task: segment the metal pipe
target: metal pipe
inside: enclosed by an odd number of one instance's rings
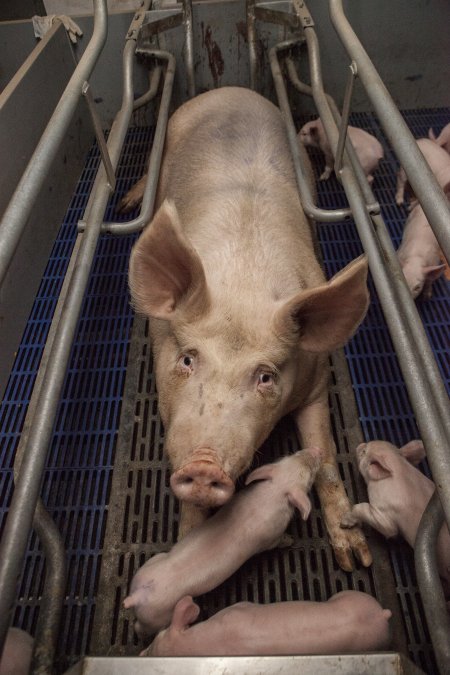
[[[154,138],[149,163],[146,182],[139,216],[132,220],[124,223],[112,222],[104,222],[102,226],[102,232],[119,235],[129,234],[141,231],[149,222],[153,213],[163,152],[173,86],[176,64],[174,56],[168,52],[157,50],[150,50],[146,54],[167,60],[167,66]],[[79,222],[79,228],[82,232],[86,224],[84,219]]]
[[[351,209],[347,208],[342,209],[328,210],[319,208],[314,205],[311,191],[309,187],[308,182],[303,170],[298,147],[297,132],[293,120],[281,70],[279,64],[277,54],[280,51],[292,46],[292,41],[280,43],[269,50],[269,59],[280,109],[284,119],[286,127],[294,165],[298,187],[301,198],[303,209],[307,215],[317,221],[330,222],[340,221],[348,217],[352,217]]]
[[[446,422],[450,417],[450,404],[420,318],[407,286],[391,241],[381,217],[370,218],[365,208],[359,185],[346,162],[341,171],[342,182],[354,215],[355,224],[369,260],[369,264],[383,310],[396,351],[422,437],[424,441],[430,466],[446,515],[446,519],[450,524],[450,485],[443,477],[450,475],[450,431]],[[321,118],[326,128],[333,155],[336,151],[339,133],[328,105],[322,82],[318,41],[314,29],[306,28],[305,32],[310,60],[311,77],[314,99]],[[387,274],[385,269],[386,263],[392,274]],[[380,244],[379,232],[383,232]]]
[[[257,42],[255,24],[256,20],[255,13],[255,0],[246,0],[247,31],[247,36],[249,55],[250,79],[250,87],[253,91],[257,89],[257,48],[256,46]]]
[[[360,185],[363,191],[365,202],[370,213],[375,214],[380,213],[380,206],[374,195],[351,142],[347,139],[345,145],[345,149],[348,154],[350,162]],[[285,61],[289,78],[291,83],[298,91],[311,97],[313,96],[312,89],[310,86],[300,81],[292,57],[286,57]],[[341,123],[341,116],[338,108],[333,98],[327,93],[326,97],[335,121],[339,127]]]
[[[57,327],[46,370],[38,396],[32,430],[25,450],[20,472],[15,488],[5,526],[2,542],[0,560],[0,649],[2,651],[15,597],[17,580],[23,562],[29,533],[37,501],[48,448],[51,437],[72,343],[76,331],[79,315],[93,260],[110,191],[104,167],[100,165],[86,210],[87,216],[87,227],[81,238],[78,253]],[[129,31],[123,55],[123,92],[122,105],[114,121],[108,141],[108,149],[113,167],[117,166],[133,107],[133,88],[132,77],[136,36],[136,31]],[[141,21],[146,14],[142,11]]]
[[[157,65],[149,74],[149,89],[140,97],[134,101],[133,106],[133,111],[135,111],[151,101],[156,95],[159,85],[161,74],[161,66]]]
[[[341,122],[339,126],[339,139],[337,147],[334,168],[335,173],[338,175],[342,164],[342,160],[344,149],[346,143],[347,131],[348,127],[352,93],[353,93],[354,81],[357,74],[357,69],[356,64],[352,62],[349,68],[349,72],[346,89],[345,91]]]
[[[183,23],[185,31],[185,56],[186,70],[188,89],[188,94],[190,98],[195,97],[195,85],[194,62],[194,50],[193,27],[192,0],[182,0],[183,10]]]
[[[52,671],[62,615],[64,595],[67,575],[65,549],[59,530],[39,498],[36,508],[33,523],[33,527],[43,548],[46,564],[44,589],[40,605],[38,622],[34,645],[31,675],[47,675]]]
[[[359,77],[363,84],[386,134],[399,159],[408,177],[410,183],[423,209],[447,260],[450,260],[450,229],[447,225],[450,221],[450,206],[395,104],[367,54],[345,16],[343,11],[342,0],[330,0],[330,14],[332,22],[351,59],[357,63]]]
[[[436,542],[444,521],[444,516],[438,494],[435,492],[425,510],[420,521],[415,543],[415,567],[423,604],[433,646],[436,660],[440,673],[444,675],[450,672],[450,621],[441,581],[438,572]]]
[[[20,240],[23,231],[28,221],[35,201],[39,193],[71,120],[80,97],[83,84],[89,78],[107,38],[107,11],[106,0],[94,0],[94,27],[91,39],[64,91],[19,182],[0,223],[0,287],[3,282]]]

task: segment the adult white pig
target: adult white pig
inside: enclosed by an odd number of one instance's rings
[[[307,493],[310,489],[320,464],[322,451],[317,448],[308,448],[286,457],[275,463],[262,466],[251,473],[246,480],[248,487],[235,494],[230,501],[202,524],[193,529],[167,553],[161,553],[149,559],[137,572],[132,581],[129,595],[124,601],[124,608],[134,610],[136,618],[135,629],[138,634],[154,632],[169,625],[175,605],[183,596],[190,595],[197,596],[212,590],[224,581],[253,555],[277,546],[293,514],[295,507],[299,509],[304,520],[309,516],[311,506]]]
[[[371,595],[357,591],[343,591],[333,596],[326,602],[296,601],[280,602],[264,605],[246,602],[238,603],[222,610],[206,621],[191,625],[197,618],[200,610],[189,595],[177,603],[170,627],[158,634],[149,648],[141,652],[141,656],[214,656],[330,654],[356,653],[388,648],[390,640],[389,620],[392,611],[383,608]]]
[[[171,488],[183,502],[181,532],[185,532],[203,516],[205,508],[222,505],[233,495],[235,479],[250,466],[254,454],[283,415],[293,412],[303,445],[325,448],[326,458],[316,480],[329,534],[341,567],[352,569],[352,548],[366,566],[372,561],[363,533],[340,529],[340,516],[350,508],[337,468],[333,438],[330,427],[327,394],[327,353],[347,342],[365,315],[368,304],[366,259],[358,258],[327,282],[314,254],[310,228],[301,207],[283,119],[276,106],[248,89],[232,87],[209,91],[184,104],[170,119],[158,192],[158,211],[132,250],[129,278],[131,293],[136,308],[150,317],[160,412],[166,430],[165,445],[172,467]]]

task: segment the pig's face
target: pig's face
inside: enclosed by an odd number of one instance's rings
[[[220,322],[216,312],[212,311],[194,324],[184,325],[173,322],[172,329],[161,342],[158,352],[157,373],[160,412],[166,428],[165,446],[173,471],[171,482],[172,489],[179,498],[204,506],[220,505],[226,502],[233,493],[235,480],[248,468],[257,449],[263,442],[284,412],[293,390],[295,379],[295,360],[289,347],[280,343],[271,330],[261,328],[257,335],[239,334],[229,326],[225,334],[217,334]]]
[[[305,124],[301,129],[298,135],[299,140],[304,146],[319,147],[319,127],[320,123],[318,119]]]

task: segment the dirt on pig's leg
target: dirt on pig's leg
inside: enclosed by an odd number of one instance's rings
[[[315,486],[318,493],[327,530],[338,564],[346,571],[352,571],[354,567],[353,553],[365,567],[372,563],[372,557],[363,533],[359,527],[345,530],[341,528],[341,518],[352,509],[339,473],[336,457],[336,450],[331,431],[327,395],[298,411],[294,416],[302,447],[316,446],[324,449],[326,453],[325,458],[316,476]]]

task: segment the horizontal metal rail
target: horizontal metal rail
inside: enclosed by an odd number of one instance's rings
[[[81,95],[83,85],[89,78],[105,43],[107,35],[107,9],[106,0],[94,0],[94,27],[91,39],[64,91],[19,182],[0,223],[0,287],[3,282],[33,208],[35,202],[72,118]]]
[[[331,20],[350,58],[356,62],[358,69],[358,74],[383,128],[407,175],[410,183],[430,223],[446,259],[450,261],[450,206],[417,145],[411,133],[368,55],[345,16],[341,0],[330,0],[330,12]],[[450,458],[450,447],[448,451]]]
[[[1,544],[0,571],[0,651],[3,647],[15,598],[17,581],[24,559],[28,537],[38,499],[41,482],[61,392],[82,303],[98,241],[105,209],[111,192],[103,164],[98,171],[87,207],[87,225],[85,233],[78,236],[76,258],[52,344],[37,400],[33,420],[8,514]],[[146,0],[143,9],[135,15],[132,25],[133,29],[128,32],[123,55],[123,94],[121,108],[115,118],[108,140],[108,148],[113,168],[117,166],[133,108],[133,68],[136,43],[137,28],[145,15]]]

